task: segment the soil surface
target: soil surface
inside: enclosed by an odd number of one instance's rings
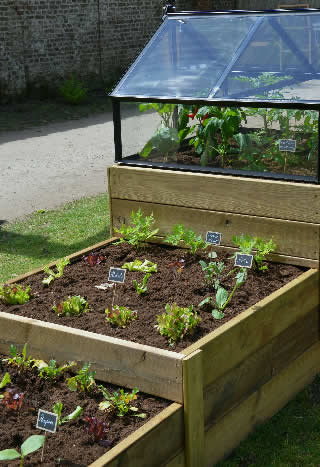
[[[21,283],[30,285],[36,296],[23,305],[8,306],[0,302],[0,311],[12,313],[22,316],[64,325],[84,330],[171,350],[179,351],[191,344],[300,275],[305,269],[301,267],[275,263],[268,263],[269,269],[265,272],[257,272],[251,268],[248,272],[248,279],[236,292],[225,310],[225,318],[218,320],[213,318],[211,312],[212,306],[199,308],[198,304],[205,298],[214,295],[214,290],[204,283],[204,275],[198,260],[202,259],[208,262],[208,253],[203,251],[193,256],[187,250],[161,245],[148,245],[142,250],[137,251],[127,243],[112,245],[98,251],[106,256],[105,261],[95,266],[91,266],[80,260],[66,267],[62,278],[57,279],[48,288],[41,283],[46,274],[40,273],[25,280]],[[117,285],[114,305],[126,306],[137,311],[138,317],[125,328],[119,328],[106,322],[105,310],[112,301],[113,289],[99,290],[95,286],[108,282],[109,267],[120,267],[126,262],[147,259],[158,264],[158,272],[152,274],[148,281],[148,293],[139,296],[132,284],[133,278],[142,283],[143,273],[127,271],[125,283]],[[201,317],[200,324],[194,333],[186,336],[173,348],[169,346],[167,338],[160,335],[155,326],[157,322],[157,315],[164,313],[166,304],[175,302],[180,306],[188,307],[192,304]],[[51,307],[74,295],[81,295],[87,299],[91,311],[78,317],[58,317]],[[219,251],[217,261],[224,261],[226,265],[226,273],[234,268],[234,259],[230,259],[230,255]],[[222,285],[230,292],[235,284],[234,273],[222,281]],[[185,259],[183,272],[179,274],[168,264]]]
[[[170,404],[169,402],[159,398],[140,393],[137,394],[137,399],[130,404],[139,409],[137,413],[144,413],[148,416],[144,419],[129,415],[118,417],[115,412],[106,412],[98,409],[98,405],[104,398],[101,392],[97,388],[88,394],[81,392],[71,392],[67,387],[66,378],[74,375],[67,372],[60,376],[58,380],[52,383],[39,377],[37,369],[28,369],[18,372],[17,368],[10,366],[3,360],[4,356],[0,356],[0,382],[5,372],[9,372],[12,382],[0,391],[2,394],[9,389],[18,394],[23,393],[22,407],[17,410],[10,409],[0,400],[0,450],[9,449],[17,449],[20,453],[20,446],[30,435],[46,433],[36,428],[38,410],[41,409],[52,412],[52,406],[57,402],[63,402],[62,418],[74,411],[77,406],[82,406],[83,412],[78,419],[58,426],[55,434],[48,433],[46,437],[43,463],[41,463],[41,449],[25,458],[24,466],[53,466],[57,465],[80,466],[86,467]],[[87,432],[84,420],[86,416],[95,417],[107,424],[107,433],[106,440],[112,443],[108,447],[101,445],[94,441],[93,436]],[[120,389],[107,383],[96,383],[101,384],[111,393]],[[1,466],[19,466],[19,461],[3,462]]]

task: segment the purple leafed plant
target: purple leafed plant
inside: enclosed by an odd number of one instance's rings
[[[112,443],[113,442],[106,439],[108,432],[108,425],[107,423],[97,419],[96,417],[91,417],[87,416],[83,419],[87,426],[86,428],[88,433],[93,436],[94,441],[101,445],[105,447],[109,447]]]

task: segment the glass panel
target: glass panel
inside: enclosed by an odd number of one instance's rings
[[[123,161],[129,163],[181,169],[257,175],[257,171],[262,176],[316,181],[318,166],[318,112],[306,110],[223,107],[175,104],[145,104],[133,103],[121,105],[122,124]]]

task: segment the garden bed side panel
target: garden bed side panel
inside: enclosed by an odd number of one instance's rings
[[[176,222],[181,222],[194,229],[198,233],[205,234],[209,229],[223,233],[221,246],[232,247],[232,236],[246,233],[267,238],[273,237],[277,247],[275,260],[277,255],[283,260],[292,264],[302,264],[308,267],[319,267],[320,215],[319,203],[320,195],[320,186],[298,183],[194,173],[155,169],[114,166],[108,169],[109,190],[111,209],[111,234],[115,232],[114,227],[119,227],[121,222],[130,223],[130,212],[141,207],[145,213],[154,213],[160,237],[164,237]]]

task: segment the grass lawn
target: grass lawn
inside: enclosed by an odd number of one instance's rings
[[[0,225],[0,283],[67,255],[87,247],[105,239],[109,238],[109,218],[108,195],[104,194],[95,197],[85,198],[65,205],[59,209],[50,211],[40,211],[32,214],[21,221]]]

